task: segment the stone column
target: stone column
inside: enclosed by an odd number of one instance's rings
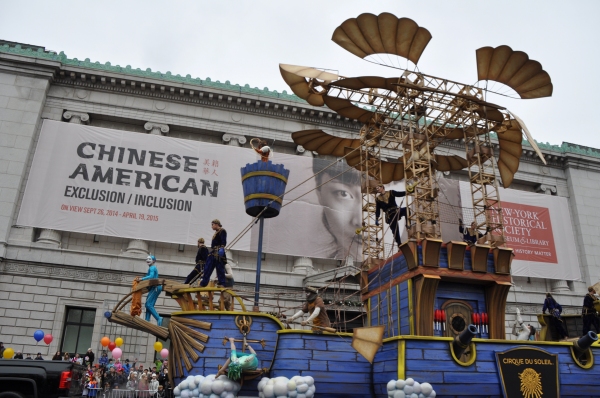
[[[149,251],[148,244],[144,240],[136,239],[132,239],[131,241],[130,239],[128,246],[125,253],[138,255],[139,254],[144,255],[148,255]]]
[[[50,244],[51,245],[60,246],[61,242],[62,235],[60,231],[52,230],[54,229],[42,229],[40,233],[40,235],[37,240],[38,243]]]
[[[149,132],[149,134],[158,135],[163,135],[167,136],[170,130],[169,125],[152,122],[146,122],[143,128]]]
[[[558,293],[563,292],[570,291],[568,284],[566,280],[551,280],[551,289],[552,293]]]
[[[547,195],[555,195],[557,194],[557,190],[556,186],[544,184],[540,184],[540,185],[536,187],[536,192],[541,193],[543,193]]]
[[[232,134],[227,133],[223,135],[222,139],[224,144],[241,147],[241,146],[245,145],[247,141],[246,137],[242,135]]]
[[[307,276],[312,274],[314,270],[313,269],[312,261],[310,258],[304,257],[298,257],[294,262],[294,263],[292,271],[294,273],[305,275]]]
[[[89,120],[89,114],[81,112],[71,111],[68,110],[63,113],[63,118],[67,120],[71,123],[78,124],[88,124]]]
[[[296,148],[296,153],[300,155],[310,157],[314,157],[314,156],[313,152],[306,150],[303,146],[299,145]]]

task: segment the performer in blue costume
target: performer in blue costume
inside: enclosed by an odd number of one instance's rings
[[[216,267],[218,281],[218,285],[222,287],[226,286],[227,283],[225,273],[225,264],[226,262],[225,249],[227,238],[226,230],[222,226],[219,220],[216,219],[211,222],[211,227],[215,232],[212,239],[208,257],[205,265],[204,272],[200,286],[203,287],[207,286],[213,271]]]
[[[150,321],[151,314],[156,320],[158,326],[162,326],[163,318],[159,316],[157,312],[154,307],[159,295],[162,291],[162,285],[157,285],[149,288],[145,304],[146,311],[145,316],[145,321]],[[155,264],[156,260],[155,255],[149,255],[146,260],[149,267],[148,272],[143,278],[137,277],[136,280],[138,281],[142,281],[150,279],[157,279],[159,276],[157,268]]]

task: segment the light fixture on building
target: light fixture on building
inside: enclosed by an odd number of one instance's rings
[[[93,237],[93,242],[97,243],[100,242],[100,236],[96,234]]]
[[[178,250],[179,252],[183,252],[184,250],[184,244],[179,244],[178,246]]]

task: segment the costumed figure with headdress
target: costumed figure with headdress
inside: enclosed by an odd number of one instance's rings
[[[198,249],[197,254],[195,260],[195,267],[186,278],[184,282],[186,284],[190,284],[199,277],[202,273],[206,263],[208,256],[208,248],[204,245],[205,241],[204,238],[199,238],[198,243]]]
[[[303,306],[304,307],[285,322],[291,322],[300,317],[305,313],[310,313],[310,317],[300,323],[302,326],[306,326],[312,322],[312,326],[318,326],[311,329],[316,332],[321,332],[323,328],[327,328],[331,327],[330,321],[326,311],[324,303],[321,297],[318,296],[318,289],[311,287],[305,287],[306,297],[306,301]]]
[[[162,285],[156,285],[149,288],[146,300],[145,307],[146,311],[145,316],[145,321],[150,321],[150,317],[152,316],[156,319],[158,327],[162,325],[163,318],[159,316],[157,312],[154,307],[159,296],[162,291]],[[157,279],[159,276],[157,268],[155,264],[156,262],[156,257],[153,255],[149,255],[146,260],[147,265],[149,266],[147,274],[142,278],[136,276],[136,281],[142,281],[150,279]]]
[[[225,264],[226,260],[225,249],[227,238],[226,230],[222,227],[221,223],[217,218],[211,222],[211,227],[215,232],[211,241],[211,245],[205,265],[204,272],[200,285],[201,287],[205,287],[208,285],[212,272],[216,267],[218,281],[218,285],[223,288],[227,283],[225,273]]]
[[[234,338],[229,338],[231,350],[230,356],[214,378],[217,378],[226,372],[227,372],[227,377],[232,380],[239,380],[243,371],[253,371],[257,369],[259,365],[256,353],[249,344],[246,343],[246,347],[249,349],[250,353],[238,352],[236,350]]]
[[[268,161],[272,154],[272,150],[268,145],[267,147],[267,142],[258,138],[254,138],[250,140],[250,144],[257,154],[259,154],[261,158],[261,161],[266,162]]]
[[[395,198],[398,197],[405,197],[407,192],[391,190],[386,191],[382,183],[376,187],[377,194],[375,198],[376,204],[376,225],[379,225],[379,219],[382,209],[385,215],[385,222],[389,225],[395,240],[399,247],[401,244],[401,233],[397,223],[402,217],[406,217],[406,207],[398,207]]]

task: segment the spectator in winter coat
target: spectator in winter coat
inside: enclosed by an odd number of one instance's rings
[[[157,376],[154,372],[152,375],[152,378],[149,384],[149,389],[151,396],[157,393],[158,391],[158,389],[159,383],[157,379]]]
[[[95,360],[95,355],[92,350],[92,348],[88,348],[88,350],[85,355],[87,358],[86,362],[92,365],[94,365],[93,364]]]
[[[103,350],[102,355],[99,360],[100,367],[101,366],[106,367],[108,364],[109,359],[108,359],[106,351],[104,351]]]

